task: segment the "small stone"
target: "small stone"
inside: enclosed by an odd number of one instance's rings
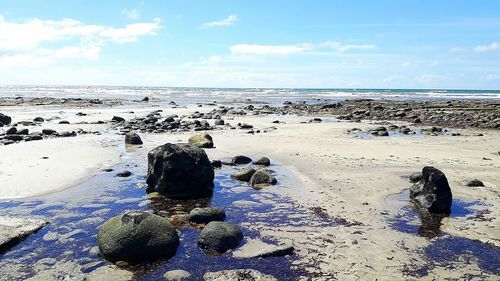
[[[481,181],[477,179],[475,179],[473,180],[468,181],[464,184],[467,186],[472,187],[484,187],[484,183]]]
[[[131,172],[127,170],[125,170],[118,172],[116,175],[116,176],[121,177],[128,177],[132,175],[132,173]]]

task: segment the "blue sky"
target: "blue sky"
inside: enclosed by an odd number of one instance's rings
[[[304,87],[327,88],[429,88],[500,89],[500,1],[491,0],[465,1],[461,0],[353,1],[274,1],[270,0],[236,1],[68,1],[17,0],[0,2],[0,84],[119,85],[219,87]]]

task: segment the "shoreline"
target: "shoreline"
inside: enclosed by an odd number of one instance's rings
[[[415,124],[399,117],[391,121],[369,119],[378,115],[369,115],[365,118],[346,120],[333,112],[355,111],[348,105],[369,102],[370,109],[381,104],[372,101],[347,101],[341,106],[290,104],[277,108],[262,104],[209,105],[183,107],[156,102],[143,103],[132,113],[130,107],[85,108],[86,116],[74,116],[79,109],[66,108],[62,114],[52,109],[20,113],[23,120],[41,116],[49,120],[33,127],[38,128],[49,126],[60,131],[84,127],[87,132],[98,131],[101,135],[78,135],[70,138],[51,137],[31,143],[23,142],[0,147],[0,153],[10,150],[9,158],[13,158],[16,150],[33,145],[39,148],[51,143],[64,143],[71,149],[81,148],[81,154],[105,154],[111,157],[97,159],[91,173],[84,173],[92,180],[99,164],[112,158],[114,167],[127,168],[140,173],[132,181],[141,179],[144,171],[133,170],[144,165],[146,159],[136,159],[137,155],[160,144],[186,142],[190,136],[207,131],[214,139],[215,149],[205,149],[210,159],[227,159],[239,154],[255,157],[267,156],[293,175],[282,174],[281,183],[292,188],[271,187],[268,193],[291,198],[293,203],[304,208],[319,219],[341,220],[346,224],[324,226],[317,221],[307,225],[284,225],[278,230],[267,222],[242,222],[242,227],[259,233],[264,238],[295,245],[297,257],[292,266],[305,271],[320,280],[353,278],[357,279],[390,278],[410,278],[426,280],[444,276],[445,266],[433,266],[418,252],[433,246],[436,240],[391,228],[390,220],[402,211],[387,203],[388,197],[411,187],[405,177],[427,165],[435,166],[445,173],[452,188],[454,199],[470,202],[479,201],[485,204],[489,213],[483,215],[484,220],[473,220],[470,216],[450,217],[442,221],[441,231],[452,236],[500,247],[498,220],[500,216],[498,189],[500,181],[500,158],[498,145],[500,130],[491,128],[455,128],[449,125],[444,128],[459,134],[426,134],[424,122]],[[87,145],[88,140],[106,140],[108,147],[111,142],[122,142],[126,131],[137,131],[145,143],[136,150],[122,151],[120,160],[114,146],[99,151],[95,145]],[[400,134],[381,136],[370,133],[375,127],[395,125],[398,130],[408,127],[419,134]],[[467,274],[481,274],[481,267],[475,263],[468,264],[458,261],[460,269],[452,274],[459,279]],[[176,115],[180,125],[152,128],[150,124]],[[485,188],[466,187],[463,182],[475,178],[483,180]],[[414,266],[429,267],[426,276],[413,275]],[[351,132],[353,126],[368,134],[370,138],[364,138]],[[58,124],[60,119],[49,119],[59,114],[69,120],[71,124]],[[114,115],[123,117],[125,121],[116,123],[110,121]],[[267,197],[256,194],[253,199],[265,201]],[[225,125],[212,125],[215,120],[225,120]],[[74,165],[80,169],[88,159]],[[483,278],[494,280],[495,274],[490,274]],[[15,111],[8,111],[17,123]],[[46,173],[53,176],[58,171],[50,170]],[[104,120],[104,124],[96,124],[97,120]],[[115,150],[111,155],[103,151]],[[69,188],[61,192],[74,192]],[[35,161],[27,158],[26,163]],[[63,179],[53,179],[60,183]]]

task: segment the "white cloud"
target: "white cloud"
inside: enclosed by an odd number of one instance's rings
[[[431,84],[440,81],[442,81],[444,77],[441,75],[425,74],[417,77],[416,76],[416,81],[422,84]]]
[[[228,26],[234,24],[237,20],[237,15],[234,14],[227,17],[228,18],[219,21],[215,21],[203,23],[201,26],[203,28],[215,27],[222,26]]]
[[[328,41],[321,44],[320,45],[321,47],[325,47],[329,48],[334,49],[340,52],[344,52],[353,49],[357,49],[364,50],[373,49],[377,48],[377,46],[372,44],[356,45],[348,44],[342,44],[338,42]]]
[[[474,48],[474,51],[477,52],[484,52],[500,50],[500,43],[494,42],[488,45],[479,45]]]
[[[51,20],[32,19],[22,23],[7,21],[0,15],[0,49],[4,54],[0,59],[0,66],[29,64],[36,66],[54,63],[61,59],[77,59],[98,60],[101,53],[101,47],[107,43],[126,43],[138,41],[140,36],[155,35],[157,30],[161,28],[161,19],[155,19],[150,22],[129,24],[123,27],[115,27],[86,24],[73,19]]]
[[[248,44],[237,44],[230,47],[231,54],[258,55],[286,55],[306,53],[325,54],[332,53],[332,49],[336,53],[341,53],[356,49],[361,50],[368,50],[377,48],[377,46],[372,44],[358,45],[342,44],[338,42],[328,41],[318,44],[306,43],[296,44],[274,45]]]
[[[137,9],[127,10],[129,9],[123,9],[121,12],[121,14],[127,17],[128,19],[135,20],[139,18],[139,13]]]
[[[313,45],[306,43],[302,44],[292,45],[270,45],[248,44],[239,44],[231,46],[230,50],[232,54],[238,54],[261,55],[287,55],[301,53],[311,49]]]
[[[453,47],[455,48],[452,48],[448,51],[453,52],[462,52],[466,50],[463,48],[457,47]]]

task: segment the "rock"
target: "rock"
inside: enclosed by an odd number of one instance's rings
[[[240,129],[252,129],[253,127],[254,126],[249,124],[243,123],[239,123],[238,126]]]
[[[240,155],[233,157],[231,161],[232,164],[240,165],[244,164],[248,164],[248,163],[252,162],[252,159],[246,156]]]
[[[58,123],[60,124],[70,124],[70,122],[66,120],[63,120]]]
[[[220,207],[207,207],[203,208],[194,208],[189,214],[189,221],[200,224],[206,224],[212,221],[224,221],[226,217],[226,215],[224,209]]]
[[[472,180],[468,181],[464,184],[467,186],[472,187],[483,187],[484,185],[485,184],[481,181],[477,179]]]
[[[45,121],[44,118],[40,117],[36,117],[32,120],[35,122],[36,122],[40,123]]]
[[[221,168],[222,166],[222,161],[218,160],[212,160],[211,163],[212,167],[215,168]]]
[[[13,127],[9,128],[6,132],[7,135],[17,134],[17,130],[18,131],[16,127]]]
[[[188,280],[190,279],[192,275],[190,272],[183,270],[178,269],[176,270],[167,271],[163,276],[167,281],[181,281]]]
[[[58,135],[60,137],[67,137],[76,136],[76,132],[72,131],[73,132],[65,131],[61,131],[63,132],[59,132]]]
[[[158,258],[168,258],[175,255],[179,242],[177,231],[171,223],[167,219],[150,213],[134,211],[114,217],[104,223],[100,229],[97,236],[99,249],[102,256],[113,262],[122,261],[132,264],[145,260],[152,260]]]
[[[133,132],[130,132],[125,135],[125,143],[128,144],[135,145],[139,145],[143,144],[143,143],[140,137],[137,133]]]
[[[213,148],[214,146],[213,140],[211,136],[209,134],[205,133],[204,134],[192,136],[189,138],[188,142],[193,145],[200,148]]]
[[[148,154],[148,167],[147,184],[154,190],[170,198],[183,199],[206,197],[211,196],[213,192],[213,187],[214,173],[213,168],[204,150],[188,144],[174,144],[168,143],[151,150]]]
[[[225,123],[225,121],[221,119],[217,119],[214,121],[214,125],[218,126],[217,125],[221,126],[219,125],[224,125]]]
[[[49,223],[44,220],[24,217],[20,217],[0,216],[0,253],[4,252],[13,246],[17,244],[31,234],[37,231]]]
[[[113,116],[111,121],[119,123],[120,122],[124,122],[125,120],[124,118],[117,116]]]
[[[145,97],[140,101],[144,102],[148,102],[149,101],[149,97],[145,96],[147,97]]]
[[[47,135],[54,135],[58,133],[54,130],[52,129],[42,129],[42,134]]]
[[[116,176],[121,177],[128,177],[133,174],[131,172],[127,170],[124,170],[119,172],[116,175]]]
[[[22,136],[17,134],[13,134],[11,135],[7,135],[3,138],[6,140],[17,141],[21,141],[25,138]]]
[[[433,167],[427,166],[422,169],[422,178],[410,188],[410,199],[416,204],[418,208],[426,210],[431,213],[442,213],[447,214],[451,212],[452,196],[451,190],[446,177],[443,172]]]
[[[4,114],[0,113],[0,124],[7,125],[9,125],[10,124],[12,120],[11,117]]]
[[[250,180],[250,185],[251,183],[252,187],[256,187],[268,185],[275,185],[278,181],[266,171],[262,170],[259,170],[255,172]]]
[[[266,157],[263,157],[253,162],[254,165],[269,166],[270,166],[270,159]]]
[[[232,224],[225,222],[217,221],[209,222],[201,232],[197,243],[199,247],[211,253],[223,253],[228,250],[236,248],[241,242],[243,238],[243,234],[238,227]]]
[[[256,171],[254,168],[250,167],[246,168],[245,168],[238,172],[232,175],[231,174],[231,178],[235,179],[240,181],[249,182],[252,177]]]
[[[415,172],[411,174],[410,174],[409,178],[410,182],[414,183],[419,181],[421,180],[423,176],[422,172]]]
[[[17,130],[17,134],[22,135],[28,135],[29,133],[29,129],[27,128],[22,128],[24,129],[19,129]]]
[[[256,270],[252,269],[237,269],[235,270],[226,270],[215,272],[209,272],[205,273],[203,277],[205,281],[279,281],[274,276],[268,275],[262,273]]]
[[[248,239],[242,247],[233,252],[233,256],[237,258],[256,258],[275,257],[289,255],[293,254],[294,250],[294,247],[290,245],[274,245],[266,243],[258,239]]]

